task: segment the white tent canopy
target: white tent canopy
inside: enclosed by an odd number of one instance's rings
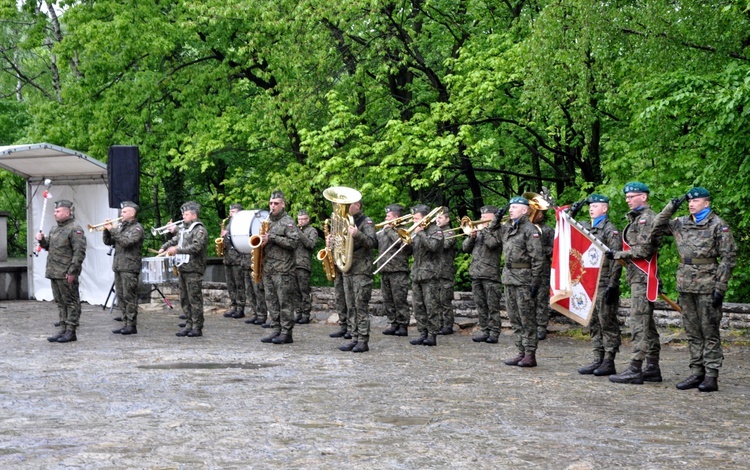
[[[62,199],[73,201],[76,220],[85,230],[87,225],[100,223],[108,218],[113,219],[117,217],[117,210],[108,207],[107,170],[106,165],[78,151],[44,143],[0,147],[0,167],[23,177],[27,180],[27,245],[29,253],[33,253],[36,244],[35,235],[41,227],[46,235],[55,223],[53,213],[54,201]],[[110,290],[114,277],[111,267],[112,260],[107,246],[103,244],[101,232],[87,232],[87,251],[80,280],[81,299],[92,304],[103,304]],[[30,297],[39,300],[52,300],[51,284],[45,276],[47,252],[43,250],[36,255],[30,255],[28,262],[28,290]],[[44,201],[45,179],[51,180],[47,208],[42,219]]]

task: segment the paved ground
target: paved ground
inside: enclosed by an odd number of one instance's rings
[[[386,337],[376,327],[368,354],[338,352],[338,341],[327,336],[336,327],[319,324],[297,326],[292,345],[269,345],[258,342],[265,330],[223,317],[217,312],[207,315],[204,338],[176,338],[177,312],[156,308],[142,312],[137,336],[125,337],[109,333],[117,324],[98,306],[85,306],[77,343],[51,344],[46,341],[57,315],[52,302],[17,301],[0,303],[0,392],[0,468],[186,469],[301,468],[529,468],[589,469],[610,468],[747,468],[750,455],[750,347],[728,347],[718,393],[680,392],[673,385],[686,377],[687,353],[683,345],[664,345],[662,365],[665,382],[640,386],[611,384],[607,379],[576,374],[576,368],[590,359],[588,343],[554,336],[540,344],[539,367],[530,370],[501,365],[500,360],[514,354],[511,337],[505,334],[498,345],[474,344],[466,334],[440,338],[438,347],[410,346],[404,338]],[[626,354],[618,359],[618,368],[626,367]]]

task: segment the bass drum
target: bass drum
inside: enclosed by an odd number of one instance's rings
[[[231,242],[234,248],[241,253],[246,254],[250,254],[252,250],[250,243],[251,236],[259,234],[261,222],[269,217],[269,211],[265,210],[244,210],[236,213],[232,218],[230,222],[229,230]]]

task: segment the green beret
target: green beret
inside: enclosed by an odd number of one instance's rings
[[[623,189],[623,194],[632,193],[650,193],[648,186],[646,184],[639,182],[627,182]]]
[[[71,201],[67,200],[59,200],[55,202],[55,208],[62,207],[64,207],[70,209],[73,207],[73,203]]]
[[[425,216],[430,212],[429,206],[422,204],[415,206],[411,208],[411,213],[414,214],[419,213]]]
[[[589,204],[594,203],[610,203],[610,198],[604,195],[598,194],[593,194],[588,197],[587,201]]]
[[[512,198],[511,198],[509,202],[509,204],[518,204],[529,205],[529,200],[521,196],[516,196]]]
[[[709,198],[710,200],[710,194],[708,190],[702,187],[694,187],[688,191],[687,196],[688,199],[701,198]]]
[[[486,205],[480,208],[480,213],[484,214],[485,213],[490,213],[495,214],[498,210],[497,206],[492,205]]]
[[[125,201],[121,202],[121,208],[124,208],[129,207],[135,209],[135,211],[138,211],[139,210],[139,206],[133,202],[131,201]]]

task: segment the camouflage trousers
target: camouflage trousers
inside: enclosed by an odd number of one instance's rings
[[[515,344],[519,353],[535,353],[537,348],[537,329],[535,303],[531,297],[531,287],[527,285],[521,286],[509,285],[505,284],[506,308],[515,336]]]
[[[425,281],[412,281],[412,303],[413,311],[417,324],[417,328],[420,334],[437,335],[440,328],[440,312],[439,308],[440,296],[440,283],[438,278]]]
[[[455,321],[455,314],[453,306],[454,292],[454,279],[444,279],[440,278],[440,322],[441,328],[445,328],[452,329]]]
[[[606,286],[599,285],[595,308],[589,324],[590,334],[592,341],[593,351],[597,357],[602,356],[606,353],[615,354],[619,352],[619,347],[621,343],[621,331],[617,316],[619,306],[619,302],[609,305],[604,301]]]
[[[263,281],[265,292],[265,299],[269,317],[269,322],[273,331],[283,334],[291,334],[295,324],[294,319],[294,315],[296,284],[296,280],[293,273],[287,274],[263,274]]]
[[[255,283],[252,278],[252,272],[247,268],[243,268],[243,275],[246,298],[246,306],[251,309],[253,314],[257,315],[258,319],[265,321],[267,318],[267,310],[265,298],[265,292],[262,279],[260,283]]]
[[[690,368],[691,374],[701,376],[718,377],[718,369],[722,366],[723,356],[720,335],[720,325],[723,313],[721,309],[712,306],[712,294],[679,293],[679,304],[682,309],[683,323],[687,334],[690,357]]]
[[[243,271],[246,271],[239,265],[225,265],[225,276],[228,293],[231,301],[231,307],[236,307],[244,309],[246,302],[246,295]]]
[[[501,329],[501,313],[500,304],[502,292],[502,285],[499,281],[488,279],[472,279],[472,293],[477,309],[479,326],[482,331],[492,336],[499,336]]]
[[[310,279],[311,273],[307,269],[296,268],[297,295],[297,306],[296,311],[299,317],[303,319],[309,319],[312,308],[311,297]]]
[[[115,291],[117,299],[117,308],[125,326],[137,326],[138,305],[137,293],[139,273],[115,271]]]
[[[66,279],[50,279],[51,283],[54,300],[58,306],[59,320],[61,328],[63,327],[67,330],[75,331],[79,323],[81,312],[81,307],[78,277],[73,283],[68,283]]]
[[[203,329],[204,318],[202,288],[203,274],[192,272],[179,272],[180,303],[183,313],[187,316],[186,323],[186,328]]]
[[[404,271],[402,272],[387,272],[381,273],[381,290],[383,301],[384,310],[391,325],[408,327],[410,320],[410,308],[407,300],[409,284],[409,273]]]
[[[349,323],[349,319],[347,311],[347,307],[343,276],[341,272],[337,270],[335,279],[334,280],[335,304],[339,319],[338,321],[340,328],[351,331],[352,327]]]
[[[660,354],[660,349],[659,334],[656,328],[653,314],[654,304],[647,299],[646,287],[646,283],[634,283],[630,285],[631,291],[631,306],[629,318],[631,325],[633,352],[631,359],[635,361],[642,361],[647,357],[658,358]]]
[[[535,307],[537,323],[537,331],[546,331],[549,322],[550,310],[549,302],[550,300],[550,294],[549,285],[543,282],[535,300]],[[549,275],[545,278],[549,280]]]
[[[344,275],[343,280],[348,317],[349,330],[353,340],[364,341],[369,341],[370,330],[369,303],[371,297],[373,281],[371,275],[363,275],[356,274],[352,275]]]

